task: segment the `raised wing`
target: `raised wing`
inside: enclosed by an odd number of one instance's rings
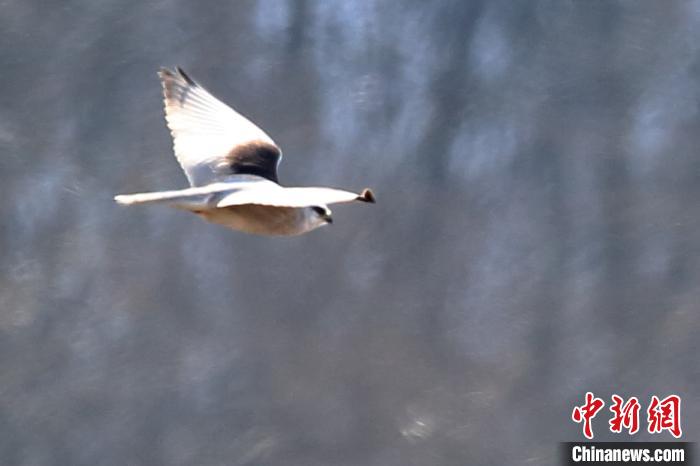
[[[283,207],[302,207],[317,206],[355,201],[375,202],[373,193],[368,189],[359,194],[341,190],[329,188],[301,187],[297,188],[285,188],[270,183],[263,186],[261,182],[261,185],[226,194],[215,205],[220,208],[238,205],[251,204],[265,205]]]
[[[166,120],[174,141],[174,150],[176,157],[192,186],[200,186],[222,180],[229,175],[236,174],[256,175],[277,182],[277,167],[282,155],[280,150],[271,138],[253,123],[220,101],[196,83],[180,68],[175,71],[163,68],[158,72],[163,85]]]

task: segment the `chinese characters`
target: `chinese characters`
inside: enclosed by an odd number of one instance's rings
[[[667,431],[676,438],[680,438],[682,434],[681,423],[681,398],[677,395],[670,395],[660,400],[655,394],[651,399],[647,409],[647,431],[652,434]],[[640,425],[639,415],[641,408],[639,400],[634,396],[626,400],[614,393],[611,398],[612,404],[609,409],[613,416],[608,422],[611,433],[620,433],[625,429],[630,436],[639,431]],[[593,419],[606,404],[603,400],[594,396],[593,392],[586,392],[584,405],[574,407],[571,417],[574,422],[583,424],[582,428],[584,436],[588,439],[594,439],[592,424]]]

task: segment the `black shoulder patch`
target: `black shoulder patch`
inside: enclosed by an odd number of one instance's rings
[[[277,170],[277,166],[281,156],[281,151],[277,146],[263,141],[255,141],[246,144],[240,145],[231,150],[226,157],[228,168],[230,174],[246,174],[259,176],[278,183]]]

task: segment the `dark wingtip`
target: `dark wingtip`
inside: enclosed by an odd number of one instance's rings
[[[357,198],[357,200],[370,203],[376,203],[376,200],[374,195],[372,191],[368,188],[365,188]]]
[[[186,74],[182,68],[178,66],[176,69],[177,71],[180,75],[187,83],[191,85],[196,86],[196,83]]]
[[[165,67],[160,67],[158,73],[159,77],[163,78],[164,77],[171,77],[171,78],[176,76],[174,72],[170,69]]]

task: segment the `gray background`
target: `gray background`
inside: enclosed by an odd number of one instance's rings
[[[697,440],[700,427],[700,372],[698,361],[700,278],[700,1],[328,1],[4,1],[0,2],[0,251],[0,457],[3,465],[376,465],[557,464],[557,441],[584,439],[569,415],[588,389],[609,403],[611,393],[640,397],[644,411],[652,394],[682,396],[684,439]],[[156,73],[160,65],[181,65],[215,94],[264,127],[286,152],[280,173],[283,184],[375,189],[379,204],[335,207],[335,224],[299,238],[257,238],[204,223],[195,216],[161,207],[121,208],[111,201],[114,193],[183,188],[187,183],[172,155]],[[628,440],[607,432],[608,406],[593,422],[597,440]],[[671,440],[671,435],[639,433],[633,440]]]

